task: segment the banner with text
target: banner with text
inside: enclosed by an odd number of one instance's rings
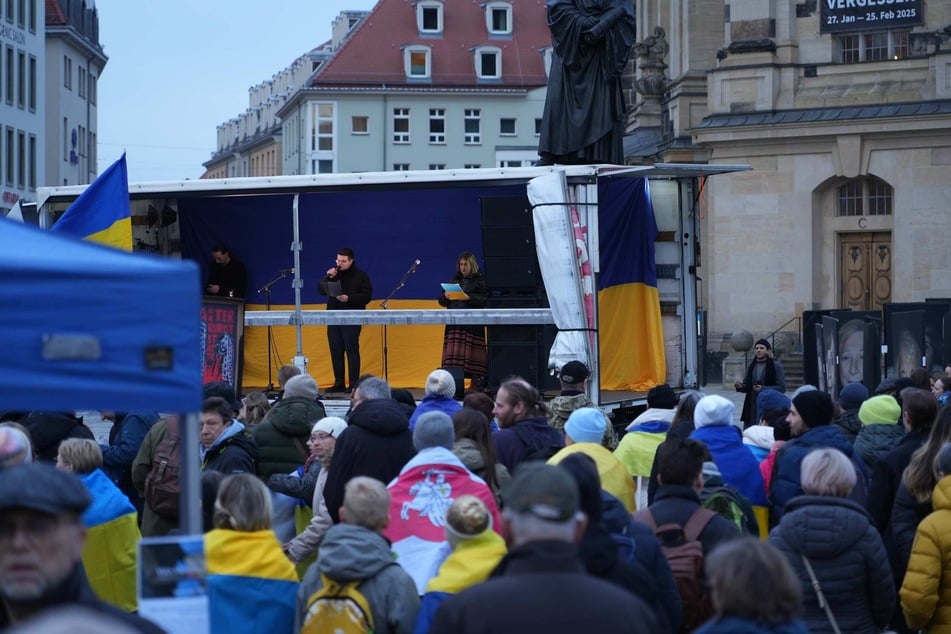
[[[820,33],[830,33],[890,29],[922,24],[924,16],[923,0],[820,0]]]

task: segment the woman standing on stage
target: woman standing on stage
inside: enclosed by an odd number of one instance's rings
[[[473,387],[481,386],[487,371],[487,352],[484,325],[447,325],[445,331],[442,364],[443,368],[462,368],[465,377],[471,378]],[[448,282],[459,284],[464,294],[461,298],[445,291],[438,300],[441,305],[450,309],[462,309],[485,308],[487,301],[487,292],[484,275],[480,269],[473,253],[467,251],[462,253],[458,258],[456,275]]]

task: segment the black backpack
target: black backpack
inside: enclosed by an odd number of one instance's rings
[[[549,427],[550,436],[548,445],[533,437],[526,428],[517,424],[511,428],[521,442],[526,448],[526,452],[524,461],[539,461],[546,462],[564,447],[564,442],[560,434],[553,428]]]

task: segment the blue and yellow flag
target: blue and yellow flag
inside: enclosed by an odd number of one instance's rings
[[[664,340],[657,280],[654,244],[658,231],[651,201],[648,178],[610,178],[602,180],[599,190],[600,275],[598,279],[598,295],[601,387],[606,390],[647,390],[666,381],[666,366]]]
[[[52,227],[51,231],[67,234],[128,251],[132,250],[131,214],[126,157],[124,153],[121,157],[101,174],[72,204]]]

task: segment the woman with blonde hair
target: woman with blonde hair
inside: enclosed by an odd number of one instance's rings
[[[280,543],[270,528],[271,500],[267,487],[255,476],[244,472],[225,477],[220,486],[214,508],[214,529],[205,535],[205,552],[210,613],[211,634],[255,634],[259,632],[291,632],[293,628],[298,580],[296,570],[284,555]]]
[[[480,387],[488,371],[488,360],[484,325],[446,325],[445,330],[441,368],[461,368],[465,377],[472,378],[472,387]],[[462,292],[457,294],[443,291],[438,298],[439,305],[451,309],[477,309],[486,307],[488,293],[484,274],[480,269],[474,254],[467,251],[460,254],[457,260],[457,271],[448,283],[458,284]]]
[[[253,427],[264,419],[271,408],[271,404],[264,392],[255,391],[247,394],[241,400],[242,408],[238,418],[242,422],[249,428]]]
[[[769,534],[769,542],[783,553],[798,576],[803,597],[803,617],[809,632],[818,633],[878,634],[890,620],[895,602],[895,586],[881,537],[864,508],[848,498],[857,480],[856,471],[851,460],[836,448],[818,448],[807,454],[801,464],[801,485],[805,495],[792,498],[787,504],[780,524]]]

